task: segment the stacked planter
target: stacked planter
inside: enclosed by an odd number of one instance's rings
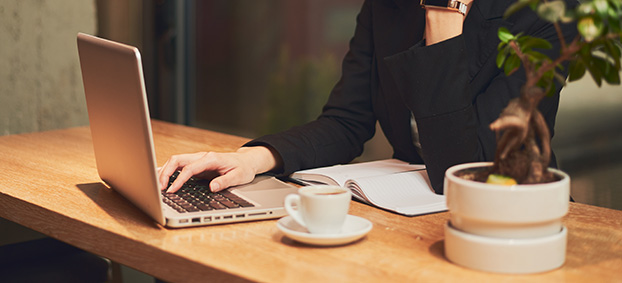
[[[445,254],[449,260],[459,265],[478,270],[493,272],[517,274],[543,272],[560,267],[565,262],[567,235],[567,229],[563,226],[562,217],[568,212],[570,177],[562,171],[550,169],[561,180],[543,184],[507,186],[490,184],[462,179],[454,173],[469,168],[490,167],[492,163],[470,163],[453,166],[445,172],[445,193],[451,220],[445,225]]]

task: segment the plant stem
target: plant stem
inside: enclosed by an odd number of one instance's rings
[[[527,80],[526,86],[530,86],[531,86],[536,84],[531,84],[531,85],[528,83],[532,80],[531,78],[534,74],[533,70],[534,66],[532,64],[529,60],[528,56],[521,51],[519,46],[518,45],[515,41],[511,41],[510,43],[509,41],[509,46],[514,50],[516,54],[522,62],[522,64],[526,74]]]
[[[571,44],[561,49],[561,55],[554,61],[548,61],[542,64],[542,65],[537,71],[534,77],[536,84],[540,80],[545,73],[553,69],[565,61],[569,60],[573,55],[580,50],[585,43],[580,41],[580,37],[576,37],[571,43]]]
[[[562,43],[561,54],[555,61],[545,61],[535,72],[532,62],[530,62],[528,56],[521,51],[517,43],[513,41],[509,44],[514,50],[522,62],[525,70],[527,80],[525,84],[526,87],[530,87],[535,86],[545,73],[553,69],[560,64],[568,60],[577,52],[578,52],[585,43],[580,41],[580,37],[578,36],[567,46],[560,31],[558,34]]]
[[[565,39],[561,30],[561,28],[558,22],[555,22],[553,23],[559,39],[561,44],[561,50],[562,50],[566,49],[567,45],[565,41]]]

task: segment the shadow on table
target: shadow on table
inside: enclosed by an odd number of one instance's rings
[[[89,183],[77,184],[76,187],[81,191],[118,223],[125,227],[141,228],[162,229],[155,221],[126,199],[124,197],[100,182],[96,182],[94,183]]]

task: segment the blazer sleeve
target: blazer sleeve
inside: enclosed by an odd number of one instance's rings
[[[282,171],[273,173],[286,175],[298,170],[349,162],[362,153],[364,143],[374,135],[376,119],[374,115],[371,103],[371,69],[373,54],[373,45],[371,33],[371,13],[369,4],[366,0],[357,18],[357,23],[354,35],[350,42],[349,50],[343,61],[341,78],[332,91],[322,113],[317,120],[285,131],[277,134],[263,136],[248,143],[244,146],[253,146],[262,145],[271,147],[279,154],[283,161]]]
[[[524,71],[520,69],[509,77],[495,66],[496,50],[489,57],[485,66],[473,77],[469,73],[470,64],[469,59],[481,57],[469,53],[480,52],[479,46],[466,46],[465,34],[469,32],[478,32],[464,28],[465,32],[461,35],[430,46],[425,46],[424,42],[420,42],[406,51],[385,58],[385,62],[388,66],[403,99],[415,117],[419,133],[423,159],[426,165],[432,185],[437,193],[442,193],[445,170],[455,164],[478,161],[493,161],[496,144],[495,134],[489,128],[489,124],[499,115],[510,99],[519,96],[520,88],[525,81]],[[511,32],[525,31],[530,35],[547,39],[553,44],[554,48],[545,52],[554,59],[559,53],[560,45],[553,25],[543,22],[532,11],[526,11],[510,18]],[[561,86],[558,86],[554,97],[544,99],[540,107],[551,130],[553,129]],[[568,39],[574,35],[568,25],[563,28]],[[482,84],[474,84],[474,80],[486,81]],[[500,40],[487,43],[496,46]]]

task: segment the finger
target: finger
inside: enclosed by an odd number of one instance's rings
[[[167,189],[169,180],[171,175],[176,171],[197,159],[203,155],[196,153],[198,154],[189,154],[175,155],[170,158],[160,170],[159,179],[160,184],[162,189]]]
[[[169,187],[166,192],[169,193],[173,193],[180,189],[186,181],[188,181],[191,177],[195,175],[193,168],[195,166],[191,166],[195,163],[184,166],[178,175],[175,180]]]
[[[160,170],[159,175],[159,181],[161,185],[161,189],[163,190],[167,188],[168,186],[169,181],[170,177],[180,166],[180,161],[179,161],[177,156],[172,156],[164,165]]]
[[[212,160],[214,159],[213,154],[206,153],[194,154],[196,155],[191,156],[192,162],[185,164],[188,159],[184,159],[177,164],[177,168],[182,168],[179,174],[176,179],[167,190],[167,193],[173,193],[180,189],[186,181],[188,181],[191,177],[202,173],[206,171],[217,171],[217,165]]]
[[[160,184],[160,188],[163,190],[165,189],[168,184],[168,183],[170,176],[171,175],[168,175],[164,174],[164,167],[165,169],[168,165],[169,161],[168,159],[163,166],[158,168],[157,171],[158,176],[158,180]]]
[[[234,186],[250,183],[254,178],[254,174],[245,172],[239,169],[237,170],[233,170],[213,179],[210,183],[210,190],[213,192],[217,192],[228,188]]]

